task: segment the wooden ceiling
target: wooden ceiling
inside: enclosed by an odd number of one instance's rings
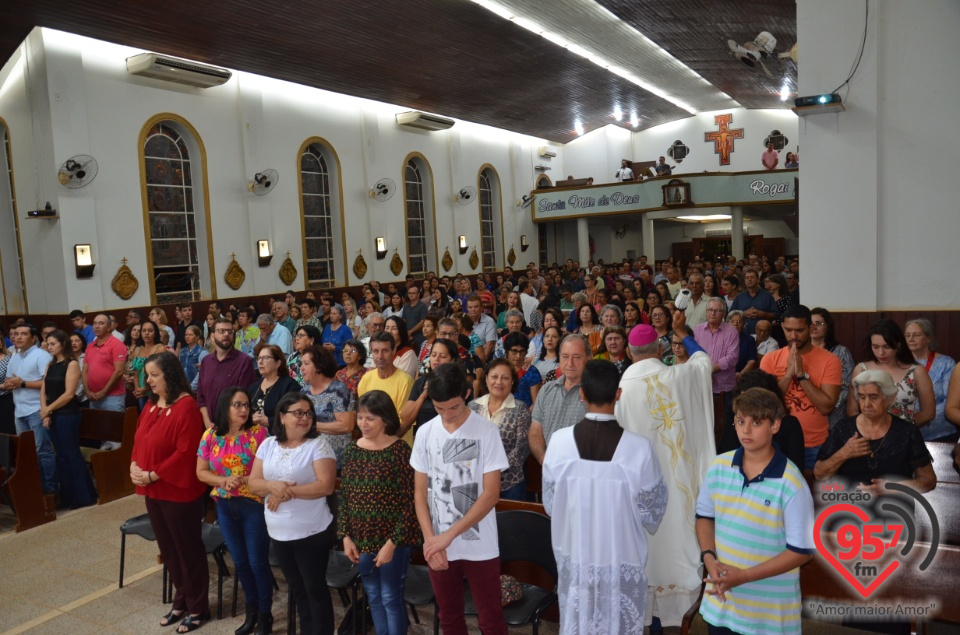
[[[194,0],[137,1],[89,0],[72,7],[50,0],[9,2],[0,25],[0,61],[6,61],[35,26],[48,27],[110,42],[168,54],[492,126],[564,143],[575,138],[574,121],[579,119],[587,132],[613,122],[611,104],[625,104],[642,112],[641,129],[689,116],[689,112],[466,0],[340,0],[198,2]],[[743,0],[719,3],[708,0],[597,0],[604,7],[662,47],[742,105],[751,108],[784,107],[776,95],[781,83],[747,70],[727,53],[726,40],[751,41],[761,29],[773,32],[782,47],[792,45],[796,37],[795,0]]]

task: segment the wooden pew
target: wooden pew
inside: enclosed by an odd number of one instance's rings
[[[98,442],[109,441],[120,442],[120,447],[114,450],[104,451],[83,449],[85,457],[91,466],[99,495],[99,505],[133,494],[136,490],[130,479],[130,465],[138,418],[137,408],[128,408],[123,412],[87,409],[81,409],[80,438]]]
[[[16,533],[56,520],[56,513],[46,511],[34,434],[31,430],[18,435],[0,434],[0,446],[6,450],[4,464],[0,466],[0,495],[13,509],[17,517]]]

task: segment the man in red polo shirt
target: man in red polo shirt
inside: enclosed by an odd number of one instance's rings
[[[109,318],[106,314],[97,314],[94,319],[93,326],[95,338],[86,349],[82,371],[82,379],[85,393],[92,409],[124,411],[125,395],[124,385],[121,380],[124,370],[127,357],[127,350],[123,343],[113,336]]]

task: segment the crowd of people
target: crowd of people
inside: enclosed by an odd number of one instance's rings
[[[267,548],[271,539],[306,633],[333,633],[333,611],[325,580],[328,551],[340,539],[346,555],[359,566],[377,633],[405,633],[404,577],[413,550],[423,549],[446,633],[465,633],[461,579],[467,578],[484,633],[504,633],[494,506],[499,499],[527,500],[529,459],[542,466],[544,505],[553,518],[564,632],[578,632],[597,620],[611,631],[632,632],[653,615],[664,625],[676,625],[699,591],[701,563],[712,585],[702,610],[709,624],[743,633],[788,631],[799,622],[799,608],[770,616],[758,627],[744,626],[745,602],[762,601],[770,587],[746,574],[757,561],[776,560],[763,573],[799,596],[797,567],[810,558],[813,505],[802,471],[820,478],[844,478],[876,494],[892,478],[926,492],[937,484],[925,441],[957,442],[960,423],[960,368],[940,352],[929,320],[878,321],[868,332],[859,356],[838,342],[830,310],[801,305],[797,260],[748,258],[663,262],[656,271],[645,257],[613,264],[575,263],[476,276],[408,276],[403,284],[365,283],[356,297],[317,292],[268,299],[267,308],[210,302],[205,320],[194,320],[192,303],[180,304],[171,323],[162,308],[128,312],[123,333],[111,315],[72,312],[73,335],[50,324],[14,323],[0,354],[0,380],[16,431],[34,431],[44,490],[71,508],[95,503],[97,493],[79,450],[80,407],[121,411],[129,400],[141,409],[130,475],[147,508],[176,591],[172,610],[160,620],[188,633],[209,621],[207,570],[199,524],[211,496],[246,599],[246,619],[236,633],[270,632],[274,618]],[[735,505],[716,504],[726,485],[737,480],[777,482],[770,522],[782,528],[748,555],[730,541],[748,533],[752,491]],[[589,516],[598,512],[612,518],[599,529]]]

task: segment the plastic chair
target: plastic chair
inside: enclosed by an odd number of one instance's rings
[[[498,538],[501,564],[512,562],[530,562],[540,567],[553,578],[554,586],[552,591],[527,583],[522,583],[523,598],[502,608],[507,626],[524,626],[532,623],[534,635],[539,632],[540,616],[545,609],[558,601],[557,590],[557,569],[552,547],[550,518],[534,512],[521,510],[511,510],[497,512]],[[468,588],[465,592],[465,614],[475,616],[476,610]]]
[[[127,535],[135,535],[149,541],[156,541],[156,536],[153,529],[147,514],[143,514],[126,520],[120,527],[121,537],[120,569],[119,571],[119,588],[123,589],[124,583],[125,555],[125,545]],[[165,604],[173,600],[169,597],[168,590],[168,577],[165,563],[162,574],[162,602]]]
[[[434,635],[439,635],[439,625],[437,605],[427,566],[410,564],[408,567],[405,584],[405,600],[416,624],[420,624],[420,620],[415,607],[432,604],[434,608]]]

